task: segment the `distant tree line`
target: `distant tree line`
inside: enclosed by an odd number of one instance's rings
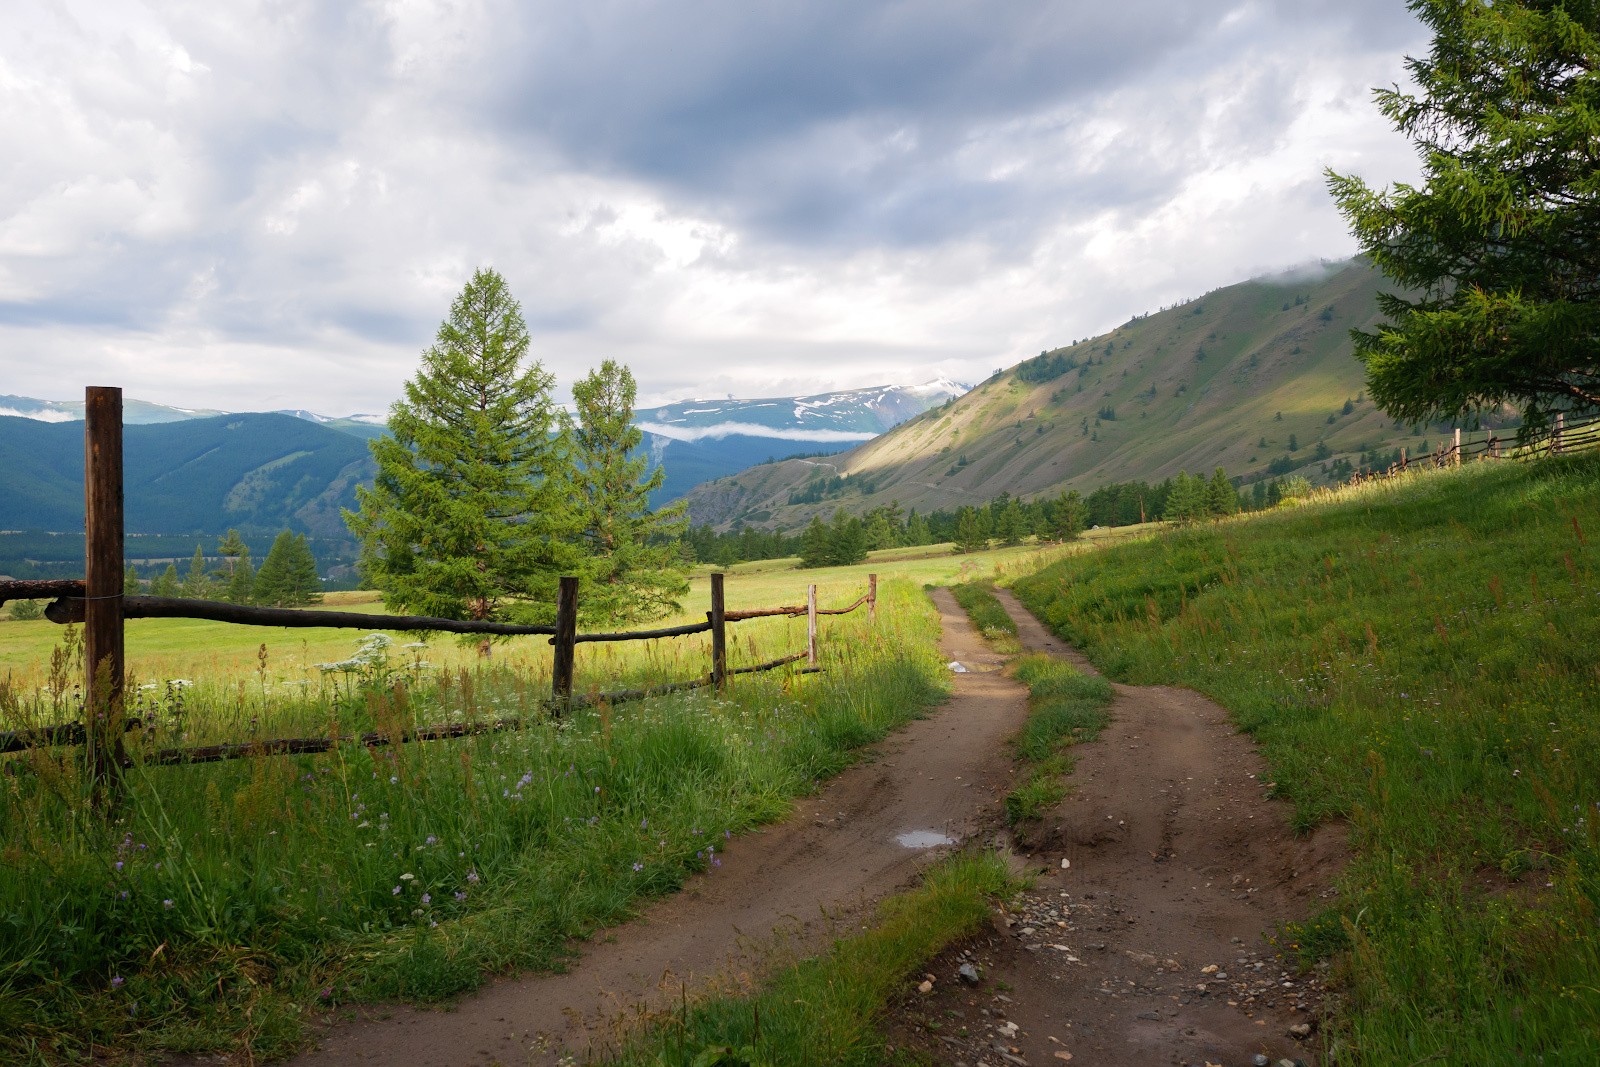
[[[1182,473],[1159,482],[1133,481],[1103,485],[1084,497],[1075,491],[1027,502],[1004,493],[984,504],[921,514],[892,502],[855,517],[837,509],[830,520],[818,515],[801,531],[767,530],[736,524],[732,530],[718,533],[708,525],[691,527],[683,537],[684,548],[697,562],[723,566],[754,560],[799,557],[803,567],[844,565],[862,560],[870,550],[951,543],[957,552],[978,551],[994,545],[1016,545],[1031,537],[1046,541],[1070,541],[1090,527],[1118,527],[1159,520],[1186,523],[1247,511],[1266,509],[1309,491],[1311,483],[1303,477],[1261,479],[1241,489],[1220,467],[1209,477]],[[1391,457],[1375,451],[1363,461],[1385,461]]]
[[[129,564],[124,578],[124,594],[227,601],[231,603],[279,607],[302,606],[321,602],[322,590],[317,564],[305,536],[285,530],[278,534],[259,570],[253,567],[250,550],[236,530],[231,529],[219,541],[214,555],[209,557],[198,542],[186,572],[181,575],[175,563],[169,563],[165,570],[148,581],[141,579],[136,566]]]

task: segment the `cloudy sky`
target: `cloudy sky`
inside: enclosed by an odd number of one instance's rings
[[[1402,56],[1424,52],[1428,40],[1401,0],[1054,0],[871,2],[396,0],[390,2],[25,0],[0,16],[0,392],[70,400],[87,384],[121,384],[129,397],[232,410],[304,407],[330,414],[386,410],[474,267],[499,268],[523,304],[537,355],[565,385],[607,356],[630,363],[646,403],[710,394],[778,395],[949,376],[970,380],[1045,348],[1101,331],[1139,313],[1264,271],[1354,251],[1319,176],[1327,164],[1383,183],[1415,175],[1411,152],[1374,111],[1369,88],[1403,78]]]

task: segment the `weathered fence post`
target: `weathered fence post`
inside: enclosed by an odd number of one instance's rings
[[[814,667],[818,665],[817,641],[817,587],[814,583],[808,586],[807,616],[808,620],[807,656],[809,666]]]
[[[719,693],[725,689],[727,678],[727,666],[724,573],[714,571],[710,576],[711,609],[708,615],[711,623],[712,645],[712,672],[713,684]]]
[[[868,578],[868,587],[867,600],[869,625],[875,625],[877,597],[877,577],[876,573],[869,573]]]
[[[556,633],[551,639],[554,655],[552,686],[554,699],[562,709],[572,701],[578,605],[578,577],[562,576],[559,580],[556,626]]]
[[[1401,449],[1400,464],[1400,468],[1403,472],[1407,469],[1408,463],[1408,449],[1404,445]]]
[[[1500,441],[1497,435],[1493,435],[1489,440],[1489,453],[1490,457],[1497,460],[1501,458]]]
[[[84,644],[86,675],[84,714],[86,763],[97,799],[113,805],[119,790],[122,760],[124,653],[122,591],[123,587],[124,529],[122,390],[116,387],[87,387],[85,395],[85,607]]]
[[[1454,437],[1452,449],[1453,465],[1459,467],[1461,460],[1461,431],[1459,427],[1454,428]]]
[[[1564,432],[1564,413],[1557,412],[1556,416],[1555,425],[1551,441],[1551,450],[1552,454],[1560,454],[1562,451],[1562,440]]]

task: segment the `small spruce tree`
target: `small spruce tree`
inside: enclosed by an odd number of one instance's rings
[[[304,536],[285,530],[278,535],[255,578],[253,596],[256,603],[276,607],[303,606],[320,602],[321,594],[315,559]]]

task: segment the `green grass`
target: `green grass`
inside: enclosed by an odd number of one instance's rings
[[[445,742],[181,767],[134,766],[121,812],[110,827],[93,816],[73,749],[11,757],[0,784],[0,1061],[65,1061],[108,1050],[238,1051],[269,1057],[292,1050],[310,1012],[353,1000],[441,998],[474,988],[486,974],[558,964],[573,938],[627,917],[644,898],[673,891],[695,870],[714,870],[726,836],[784,816],[791,798],[850,763],[855,748],[879,738],[942,696],[946,682],[935,652],[937,617],[915,585],[884,582],[876,628],[860,613],[824,621],[822,676],[741,675],[721,699],[708,692],[581,712],[560,724],[539,720],[545,681],[516,670],[509,655],[463,670],[406,671],[299,691],[243,676],[138,692],[139,709],[159,722],[154,744],[211,736],[269,736],[269,727],[399,731],[410,723],[516,716],[533,719],[532,728]],[[704,663],[640,645],[590,659],[596,679],[607,662],[642,676],[703,673]],[[0,685],[0,719],[25,722],[69,712],[73,694]],[[729,642],[735,658],[787,650],[793,625],[779,620]]]
[[[881,1027],[890,1002],[907,992],[908,981],[945,946],[982,928],[990,919],[989,899],[1012,888],[1004,863],[993,854],[958,856],[927,870],[920,888],[885,901],[870,931],[835,943],[827,954],[780,970],[754,996],[718,998],[688,1005],[685,1010],[656,1019],[614,1059],[607,1062],[620,1067],[747,1065],[810,1067],[817,1064],[870,1067],[899,1060],[885,1048]]]
[[[1017,754],[1027,765],[1022,782],[1005,799],[1005,812],[1011,826],[1036,820],[1067,795],[1065,779],[1074,765],[1067,750],[1073,745],[1094,740],[1110,719],[1106,709],[1114,694],[1106,680],[1086,675],[1064,662],[1040,653],[1021,658],[1012,668],[1015,676],[1030,687],[1029,716],[1016,743]]]
[[[994,595],[992,583],[980,581],[970,581],[950,587],[952,594],[982,635],[997,652],[1009,655],[1020,651],[1021,647],[1017,637],[1017,625]]]
[[[1014,585],[1030,609],[1120,681],[1189,685],[1219,700],[1261,742],[1278,794],[1291,800],[1301,829],[1333,819],[1347,820],[1355,852],[1336,911],[1290,933],[1290,948],[1339,955],[1347,997],[1329,1041],[1345,1063],[1600,1063],[1600,758],[1600,595],[1594,539],[1600,535],[1600,455],[1530,464],[1478,465],[1362,486],[1310,504],[1065,559]]]

